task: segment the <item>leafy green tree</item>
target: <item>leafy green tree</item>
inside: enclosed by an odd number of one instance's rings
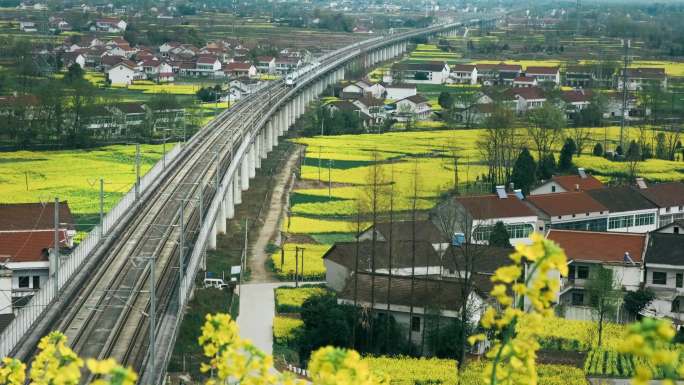
[[[454,99],[450,92],[444,91],[442,91],[439,96],[438,99],[438,104],[443,108],[441,109],[447,110],[451,108],[454,102]]]
[[[575,154],[576,147],[572,139],[568,138],[565,142],[562,148],[560,153],[558,166],[559,170],[563,171],[567,171],[571,169],[572,165],[572,159],[574,152]]]
[[[536,147],[537,155],[537,159],[542,159],[552,151],[554,145],[560,137],[562,128],[566,126],[565,112],[553,103],[545,103],[543,107],[535,109],[529,112],[528,117],[529,123],[527,127],[528,135]]]
[[[79,81],[83,81],[85,72],[78,63],[73,63],[68,69],[68,70],[64,77],[64,81],[69,84]]]
[[[511,179],[515,186],[523,191],[524,194],[528,195],[532,186],[536,181],[536,176],[537,166],[535,161],[527,148],[523,148],[523,149],[518,156],[514,165]]]
[[[459,342],[461,339],[464,332],[462,325],[456,320],[449,319],[441,321],[444,323],[436,327],[434,326],[435,322],[431,322],[426,324],[428,328],[427,333],[428,346],[431,352],[436,356],[440,358],[460,359],[463,347]]]
[[[312,351],[320,347],[331,345],[336,346],[348,346],[351,338],[350,313],[343,307],[337,304],[336,296],[330,294],[326,294],[308,298],[302,305],[301,317],[304,323],[302,335],[300,341],[300,355],[304,358],[308,358]]]
[[[599,265],[591,269],[589,278],[585,285],[585,289],[589,297],[589,305],[592,309],[597,323],[597,333],[598,335],[597,346],[601,348],[603,339],[603,331],[605,323],[615,316],[622,298],[622,294],[615,279],[613,270]]]
[[[629,291],[625,294],[624,299],[624,306],[627,311],[631,314],[635,316],[639,317],[639,313],[647,307],[655,298],[655,293],[651,290],[647,288],[641,288],[635,291]]]
[[[596,156],[603,156],[603,146],[599,143],[597,142],[594,147],[593,150],[593,155]]]
[[[492,246],[506,248],[511,248],[510,240],[510,236],[503,222],[498,221],[494,226],[490,235],[489,240],[489,245]]]
[[[556,164],[555,157],[553,153],[549,153],[543,157],[542,161],[539,163],[538,174],[539,179],[543,179],[546,180],[550,179],[553,175],[556,169]]]

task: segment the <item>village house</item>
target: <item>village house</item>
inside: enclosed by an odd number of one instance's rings
[[[594,71],[590,67],[584,66],[567,66],[564,73],[563,85],[575,88],[590,88],[594,86],[595,78]]]
[[[55,224],[55,203],[43,203],[0,204],[0,266],[11,271],[11,296],[14,301],[19,298],[33,295],[34,291],[43,287],[54,267],[50,255],[50,251],[54,246]],[[73,245],[73,240],[76,234],[74,223],[68,204],[64,201],[59,203],[59,225],[57,231],[60,248],[67,252]]]
[[[119,33],[125,31],[127,27],[127,23],[123,20],[116,18],[103,18],[101,19],[97,19],[93,24],[90,29],[92,31],[98,31],[112,33]]]
[[[344,99],[357,99],[363,96],[366,89],[371,85],[363,80],[361,80],[356,82],[350,83],[343,87],[341,91],[340,97]]]
[[[38,31],[36,23],[32,21],[20,21],[19,24],[19,30],[23,32],[31,33],[36,32]]]
[[[478,78],[478,82],[484,85],[490,86],[493,85],[512,85],[514,79],[518,77],[522,74],[522,66],[515,64],[507,64],[502,62],[497,64],[476,64]]]
[[[684,219],[678,219],[662,226],[656,230],[655,231],[660,233],[675,234],[684,234]]]
[[[370,95],[368,95],[360,98],[353,101],[352,103],[356,106],[360,108],[362,112],[372,117],[374,124],[379,124],[386,118],[386,114],[385,105],[382,99],[377,99]]]
[[[257,75],[257,68],[253,65],[249,63],[234,62],[223,65],[223,71],[226,76],[239,77],[253,77]]]
[[[607,231],[607,219],[609,214],[609,210],[599,202],[594,199],[584,191],[571,191],[569,192],[532,195],[528,196],[527,200],[537,212],[543,228],[565,229],[595,231]]]
[[[587,282],[591,279],[594,269],[600,266],[612,270],[615,283],[618,288],[627,291],[634,291],[639,288],[642,280],[642,272],[647,246],[648,235],[644,234],[635,234],[551,229],[547,235],[548,239],[557,243],[565,252],[568,259],[569,272],[567,277],[560,277],[561,287],[558,301],[566,319],[592,320],[592,310],[589,305],[591,300],[586,292]],[[611,321],[619,321],[619,318]]]
[[[658,207],[658,223],[660,227],[671,223],[677,220],[684,220],[684,183],[680,182],[672,182],[652,184],[648,185],[643,182],[638,184],[638,192],[644,197]]]
[[[68,68],[74,64],[78,64],[83,70],[86,66],[86,57],[82,53],[76,52],[65,52],[62,56],[62,60],[65,68]]]
[[[513,87],[536,87],[538,84],[537,79],[533,77],[523,76],[519,76],[513,79]]]
[[[541,182],[542,184],[531,190],[529,195],[534,195],[575,191],[585,191],[605,187],[605,185],[593,176],[586,173],[585,168],[578,168],[578,173],[575,175],[561,175],[563,176],[554,175],[550,180]]]
[[[411,84],[399,84],[395,83],[391,84],[383,83],[383,86],[385,90],[385,98],[388,99],[397,101],[412,96],[417,95],[417,89],[415,85]]]
[[[637,190],[628,186],[620,186],[618,187],[609,187],[601,189],[595,189],[586,191],[592,198],[600,203],[609,210],[608,225],[608,231],[622,232],[645,233],[654,230],[658,227],[657,223],[658,207],[647,199]]]
[[[497,186],[497,194],[493,195],[469,196],[457,197],[449,204],[453,204],[459,217],[457,221],[467,242],[482,244],[487,244],[493,228],[497,222],[503,222],[509,234],[511,245],[530,242],[529,236],[538,228],[538,214],[523,201],[522,193],[507,194],[503,186]],[[544,227],[538,230],[543,231]]]
[[[428,102],[428,99],[423,96],[418,94],[418,95],[411,96],[400,100],[396,102],[396,106],[395,115],[398,121],[405,121],[413,117],[418,120],[428,119],[432,112],[432,108]]]
[[[456,280],[445,280],[422,277],[394,277],[390,278],[386,275],[373,275],[366,273],[358,273],[357,279],[351,279],[341,292],[337,293],[338,303],[353,305],[355,297],[358,304],[363,307],[373,307],[375,312],[386,312],[389,304],[389,312],[396,321],[404,334],[410,335],[412,343],[419,345],[427,335],[429,330],[426,324],[426,320],[437,308],[442,318],[451,319],[458,318],[463,305],[462,296],[463,284]],[[468,294],[467,305],[470,312],[468,321],[472,324],[477,324],[485,310],[491,305],[492,301],[488,294],[492,287],[490,277],[486,276],[474,275],[471,279],[475,288]]]
[[[259,72],[271,74],[276,72],[276,62],[275,57],[269,56],[258,56],[256,62],[256,67]]]
[[[473,85],[477,84],[478,78],[478,74],[476,65],[461,64],[457,64],[452,66],[450,76],[451,80],[455,83],[464,84],[469,84]]]
[[[543,90],[538,87],[531,87],[527,88],[510,88],[503,92],[504,101],[516,114],[521,115],[526,113],[531,110],[542,107],[547,100]]]
[[[649,235],[648,248],[645,259],[646,265],[644,275],[645,287],[654,292],[656,297],[644,311],[645,316],[665,317],[673,321],[676,326],[684,325],[684,233],[671,233],[656,231]]]
[[[638,91],[643,89],[648,86],[657,86],[663,89],[667,89],[667,76],[663,68],[651,68],[642,67],[638,68],[626,68],[626,85],[628,91]],[[623,89],[624,77],[623,78],[624,68],[615,79],[616,89],[621,91]]]
[[[292,71],[301,65],[302,62],[300,58],[291,56],[280,56],[275,59],[275,71],[279,74],[284,75]]]
[[[568,119],[572,119],[578,112],[588,107],[591,103],[591,99],[593,95],[591,90],[578,89],[576,90],[565,90],[561,91],[561,98],[565,103],[565,108],[566,114]]]
[[[560,71],[559,67],[528,66],[525,70],[525,76],[528,77],[535,78],[539,84],[540,83],[550,82],[556,85],[560,85]]]
[[[131,85],[134,80],[142,80],[145,76],[142,72],[137,70],[136,64],[128,60],[124,60],[114,65],[107,71],[107,78],[112,85]]]
[[[442,84],[446,83],[450,75],[450,67],[446,62],[436,61],[437,62],[414,63],[397,63],[392,66],[392,79],[400,79],[404,82],[408,83],[425,84]]]
[[[235,90],[239,91],[240,95],[247,95],[256,92],[259,88],[260,82],[256,79],[250,78],[246,76],[242,76],[237,78],[230,81],[229,85],[231,90]]]
[[[391,224],[387,222],[379,222],[374,226],[370,226],[359,234],[358,239],[362,241],[371,240],[375,232],[376,241],[389,241],[391,238],[393,242],[404,241],[411,241],[414,237],[415,232],[415,239],[430,243],[440,256],[450,244],[452,235],[445,235],[443,231],[430,220],[416,220],[415,222],[411,221],[396,221]]]

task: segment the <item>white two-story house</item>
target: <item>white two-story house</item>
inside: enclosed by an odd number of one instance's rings
[[[638,191],[647,199],[658,207],[658,220],[659,226],[663,226],[678,220],[684,219],[684,183],[680,182],[672,182],[653,184],[648,185],[642,182]]]
[[[657,218],[659,210],[657,206],[644,197],[637,189],[626,186],[612,187],[590,190],[586,192],[595,200],[599,202],[609,210],[608,222],[607,227],[608,231],[622,232],[643,233],[649,232],[655,230],[658,226]]]
[[[455,83],[464,84],[469,84],[473,85],[477,84],[478,78],[478,74],[476,65],[464,64],[457,64],[451,67],[450,79]]]
[[[557,243],[567,253],[569,272],[567,277],[561,278],[561,286],[558,302],[565,318],[585,320],[592,320],[592,310],[589,306],[591,299],[586,291],[586,286],[593,274],[592,270],[598,266],[613,270],[614,288],[626,291],[634,291],[639,288],[642,280],[642,268],[647,245],[647,234],[640,234],[601,232],[551,229],[546,237]]]
[[[684,325],[684,234],[678,233],[668,233],[658,231],[650,234],[648,248],[645,259],[646,264],[645,275],[645,286],[656,294],[655,300],[645,309],[644,314],[652,316],[670,318],[677,326]]]

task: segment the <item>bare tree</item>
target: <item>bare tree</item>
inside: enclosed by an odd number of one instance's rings
[[[576,147],[576,152],[577,156],[581,156],[582,152],[591,138],[591,128],[587,127],[582,127],[576,125],[572,127],[572,138],[575,143]]]
[[[388,202],[389,206],[388,210],[389,220],[389,232],[387,241],[388,243],[388,280],[386,301],[385,334],[385,346],[387,349],[390,345],[390,311],[392,279],[393,257],[393,245],[394,239],[393,235],[394,231],[394,198],[395,200],[394,190],[395,184],[394,163],[392,163],[391,167],[390,190],[389,188]]]
[[[538,160],[542,159],[552,151],[554,146],[562,136],[562,128],[566,125],[564,112],[562,110],[551,103],[545,103],[543,107],[529,111],[528,118],[529,123],[527,129],[528,135],[534,144],[537,152]]]
[[[417,206],[420,186],[418,162],[417,157],[414,162],[414,168],[412,177],[411,196],[411,215],[412,219],[411,232],[412,230],[411,239],[411,280],[409,304],[410,302],[409,317],[408,344],[411,344],[412,338],[412,326],[414,310],[413,302],[414,303],[415,278],[416,248],[416,224],[418,207]]]
[[[513,126],[514,117],[512,112],[503,105],[497,105],[492,114],[485,122],[485,128],[477,143],[480,151],[488,168],[488,176],[490,181],[493,185],[500,184],[505,184],[510,178],[515,161],[519,152],[524,145],[524,139]]]
[[[384,174],[382,160],[378,152],[374,150],[371,155],[372,159],[372,164],[369,168],[365,187],[362,191],[362,195],[359,200],[361,203],[363,211],[368,215],[373,229],[371,236],[370,264],[371,278],[371,314],[374,310],[375,300],[375,283],[377,243],[377,227],[381,214],[386,211],[387,203],[386,199],[388,187],[389,187]],[[369,335],[371,347],[373,344],[373,330],[374,324],[373,319],[371,316],[370,327],[371,331]]]

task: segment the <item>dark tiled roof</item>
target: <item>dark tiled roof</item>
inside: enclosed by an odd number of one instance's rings
[[[467,262],[473,264],[471,271],[483,274],[492,274],[500,267],[512,264],[512,260],[508,257],[514,250],[510,248],[503,248],[484,245],[469,244],[465,245],[457,246],[450,245],[443,257],[444,267],[454,270],[466,271],[465,266]]]
[[[10,314],[0,314],[0,333],[11,323],[14,318],[15,318],[13,313],[8,313]]]
[[[656,208],[657,207],[638,192],[638,191],[630,187],[623,186],[621,187],[610,187],[602,189],[589,190],[586,193],[609,209],[612,212],[639,210]]]
[[[512,88],[504,91],[504,96],[509,100],[513,99],[516,95],[528,100],[533,99],[545,99],[544,90],[538,87],[528,87],[524,88]]]
[[[384,104],[383,100],[381,99],[375,98],[371,96],[364,96],[360,98],[359,97],[358,101],[368,107],[379,106],[383,106]]]
[[[562,90],[561,97],[565,102],[569,103],[584,102],[588,102],[592,96],[591,90],[568,90],[563,92]]]
[[[417,94],[405,98],[405,99],[402,100],[408,100],[416,104],[427,103],[428,101],[428,99],[423,96],[419,94]]]
[[[371,271],[372,267],[372,259],[374,259],[375,269],[385,269],[389,268],[390,242],[375,241],[375,258],[372,258],[372,240],[358,242],[359,270]],[[350,269],[354,270],[356,266],[356,258],[357,242],[337,242],[329,251],[324,254],[323,258],[333,261]],[[412,267],[413,263],[413,242],[407,241],[394,241],[391,252],[392,260],[392,269]],[[439,257],[430,242],[417,241],[415,244],[415,266],[419,267],[423,266],[437,266],[441,263]]]
[[[477,67],[475,65],[461,64],[457,64],[452,66],[452,71],[461,72],[473,72],[471,71]]]
[[[547,238],[559,244],[564,250],[569,260],[582,261],[594,261],[610,263],[623,263],[625,259],[625,253],[628,252],[632,260],[636,263],[641,263],[643,254],[646,247],[646,234],[607,232],[583,231],[551,229],[548,234]]]
[[[423,277],[415,277],[412,284],[411,277],[392,276],[390,280],[387,275],[375,275],[374,283],[371,274],[359,273],[357,283],[354,276],[351,277],[338,297],[345,300],[354,301],[354,288],[356,282],[358,302],[371,303],[371,294],[374,290],[374,299],[376,304],[383,304],[387,302],[388,289],[391,281],[390,303],[394,305],[422,307],[439,307],[444,310],[460,310],[462,302],[461,294],[463,288],[461,282],[454,280],[447,280],[427,279]],[[476,292],[487,292],[491,285],[488,277],[472,277]],[[413,285],[413,296],[411,289]]]
[[[489,195],[465,197],[458,197],[454,199],[465,207],[465,208],[474,219],[489,219],[504,218],[519,217],[536,216],[536,213],[522,201],[512,194],[509,194],[507,198],[502,199],[495,195]]]
[[[666,183],[662,183],[649,185],[646,189],[638,189],[639,193],[647,199],[659,207],[668,207],[684,205],[684,183],[680,182],[670,182]]]
[[[559,68],[558,67],[554,67],[532,66],[528,66],[525,71],[527,75],[532,74],[554,75],[558,72]]]
[[[54,229],[54,202],[50,202],[45,204],[41,203],[0,204],[0,231],[39,230],[50,230]],[[74,222],[67,200],[60,203],[59,221],[65,228],[74,229]]]
[[[423,221],[416,221],[415,229],[416,233],[416,240],[432,243],[438,243],[449,242],[449,239],[445,240],[443,234],[437,226],[432,221],[427,220]],[[411,241],[413,236],[413,222],[409,221],[397,221],[392,224],[392,241]],[[376,225],[377,231],[388,241],[390,237],[390,223],[383,222]]]
[[[649,246],[646,253],[646,263],[662,264],[684,266],[684,234],[649,233]]]

